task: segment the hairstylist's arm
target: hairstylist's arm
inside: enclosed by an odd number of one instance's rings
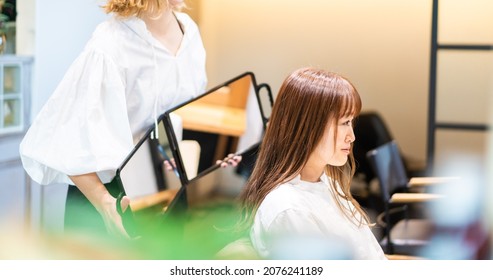
[[[126,237],[129,237],[123,226],[121,215],[118,214],[116,206],[116,199],[109,193],[104,185],[100,180],[96,173],[90,173],[81,175],[69,176],[72,181],[94,206],[102,217],[109,233],[116,235],[122,235]],[[127,208],[130,202],[129,198],[125,196],[121,201],[121,205],[123,212]]]

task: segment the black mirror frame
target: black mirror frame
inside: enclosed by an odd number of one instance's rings
[[[264,131],[268,121],[268,117],[266,116],[261,104],[260,89],[265,88],[269,98],[270,105],[272,108],[273,101],[272,92],[270,86],[264,83],[258,85],[254,74],[251,72],[245,72],[237,76],[208,90],[204,93],[192,99],[177,106],[172,107],[163,114],[164,118],[166,131],[170,144],[173,155],[182,185],[187,185],[191,182],[202,177],[220,167],[219,165],[215,164],[202,171],[193,178],[189,179],[186,173],[184,165],[178,145],[177,138],[173,131],[173,126],[171,120],[170,114],[176,110],[205,96],[216,91],[221,88],[229,85],[249,75],[253,86],[260,111]],[[251,148],[248,148],[244,151],[240,152],[241,155],[246,152]]]

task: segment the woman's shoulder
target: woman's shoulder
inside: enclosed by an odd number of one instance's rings
[[[280,213],[288,210],[293,211],[306,211],[309,209],[325,207],[325,208],[330,207],[332,198],[328,190],[328,186],[325,177],[322,181],[313,183],[304,181],[301,180],[300,175],[290,180],[279,185],[267,194],[267,195],[260,205],[259,210],[266,209]]]
[[[291,197],[296,197],[296,196],[300,191],[300,189],[296,187],[296,184],[292,184],[291,182],[287,182],[279,185],[272,190],[267,196],[274,197],[280,197],[284,198]]]
[[[276,209],[275,212],[282,212],[289,209],[293,209],[302,208],[305,200],[304,197],[303,190],[297,187],[289,182],[279,185],[266,195],[259,208],[261,212],[263,207],[263,209]]]
[[[299,217],[306,217],[312,215],[310,203],[314,203],[312,197],[301,189],[288,182],[280,185],[271,191],[262,202],[256,212],[256,221],[262,224],[268,229],[275,221],[285,223],[280,221],[297,221]]]

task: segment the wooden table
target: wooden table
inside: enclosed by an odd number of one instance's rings
[[[247,121],[246,116],[246,109],[215,104],[199,103],[190,103],[185,106],[175,111],[175,113],[181,117],[183,128],[184,129],[208,133],[213,133],[218,135],[218,139],[216,151],[214,158],[217,159],[222,159],[222,155],[227,154],[226,149],[228,137],[234,137],[233,148],[236,146],[239,137],[243,135],[246,129],[246,125]]]
[[[183,128],[186,129],[210,133],[215,133],[230,136],[235,136],[237,137],[242,136],[246,128],[246,110],[244,109],[203,103],[197,104],[190,103],[174,112],[181,117],[183,124]]]

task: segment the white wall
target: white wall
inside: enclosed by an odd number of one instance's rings
[[[89,38],[96,25],[103,20],[106,16],[98,6],[101,1],[91,0],[73,0],[69,1],[59,0],[44,0],[36,5],[35,19],[35,76],[34,87],[35,91],[33,103],[33,117],[38,111],[51,94],[63,76],[66,70],[83,48],[86,42]]]
[[[35,10],[35,26],[27,27],[27,31],[32,29],[35,35],[34,54],[35,59],[33,89],[32,118],[36,115],[54,90],[71,63],[81,51],[98,23],[107,17],[99,7],[100,1],[92,0],[44,0],[30,6]],[[39,224],[43,227],[52,230],[62,229],[66,189],[66,185],[53,185],[41,187],[34,183],[33,190],[32,220],[34,224]]]
[[[376,110],[382,114],[393,135],[398,141],[404,153],[424,163],[426,157],[429,65],[431,38],[431,16],[432,0],[308,0],[304,1],[286,0],[237,0],[233,1],[211,0],[190,0],[200,3],[199,23],[208,55],[208,72],[211,86],[247,70],[253,71],[260,82],[270,83],[275,94],[287,73],[301,66],[316,66],[339,72],[354,82],[362,97],[364,110]],[[491,51],[489,55],[482,54],[455,58],[441,55],[439,59],[439,121],[480,119],[485,123],[491,106],[485,99],[491,92],[487,87],[493,59]],[[440,2],[440,41],[444,43],[493,43],[493,0],[448,0]],[[442,154],[461,147],[451,142],[455,137],[444,137],[440,133],[437,146]],[[484,137],[475,137],[473,148],[475,152],[484,153]]]
[[[269,83],[275,93],[288,73],[301,66],[312,66],[321,67],[341,73],[353,81],[362,96],[365,110],[379,110],[405,150],[417,157],[424,159],[426,139],[427,84],[431,22],[431,0],[398,1],[388,0],[367,1],[363,0],[308,0],[303,2],[291,0],[246,0],[230,1],[208,0],[201,2],[201,13],[200,22],[208,56],[208,69],[211,83],[216,83],[242,71],[251,70],[257,75],[259,81]]]

